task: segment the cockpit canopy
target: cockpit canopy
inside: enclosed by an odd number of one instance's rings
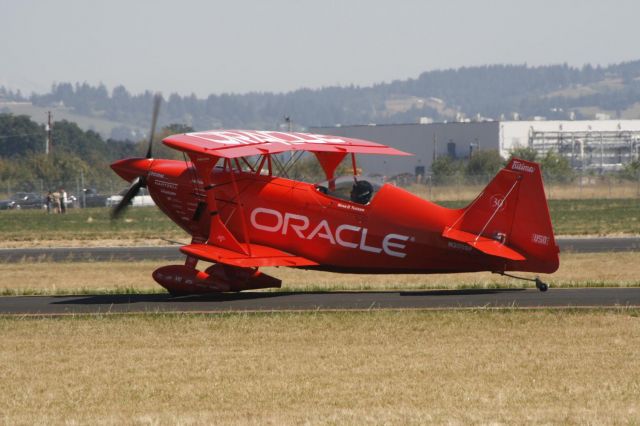
[[[313,184],[318,191],[329,196],[364,205],[368,204],[382,185],[381,179],[371,176],[363,179],[361,169],[357,167],[354,154],[350,156],[331,153],[318,156],[307,152],[298,151],[292,154],[288,153],[282,154],[245,157],[238,159],[224,159],[213,167],[218,170],[226,170],[237,173],[252,173],[262,175],[275,176]]]
[[[344,176],[332,180],[319,183],[315,185],[316,189],[322,193],[336,198],[350,201],[356,203],[365,205],[369,203],[382,185],[378,182],[355,177]]]

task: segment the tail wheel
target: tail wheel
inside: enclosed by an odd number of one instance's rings
[[[535,281],[536,288],[540,290],[542,292],[546,292],[548,289],[548,285],[542,281],[538,278],[536,278]]]

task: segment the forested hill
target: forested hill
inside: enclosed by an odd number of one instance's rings
[[[165,95],[165,102],[160,119],[161,123],[181,123],[197,129],[224,128],[253,128],[274,129],[283,126],[284,116],[290,116],[296,128],[321,125],[413,122],[425,116],[435,121],[512,117],[515,112],[522,119],[540,115],[549,119],[592,118],[598,113],[605,113],[614,118],[640,118],[640,60],[603,67],[587,65],[581,68],[559,65],[532,67],[525,65],[495,65],[424,72],[415,79],[393,81],[368,87],[330,87],[314,90],[302,89],[286,93],[256,93],[211,95],[204,99],[194,96]],[[59,83],[54,85],[50,93],[32,95],[29,99],[35,106],[48,107],[64,106],[81,115],[104,118],[128,126],[148,127],[153,93],[132,94],[122,85],[110,91],[102,85],[96,87],[86,84]],[[21,96],[7,88],[0,88],[0,100],[20,100]]]

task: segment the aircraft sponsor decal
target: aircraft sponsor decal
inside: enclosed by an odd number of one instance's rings
[[[324,219],[313,226],[308,216],[296,214],[289,212],[282,213],[276,210],[260,207],[251,211],[250,222],[254,228],[262,231],[287,235],[295,234],[298,238],[307,240],[320,239],[325,239],[331,244],[376,254],[384,253],[389,256],[401,258],[406,257],[406,243],[410,238],[409,236],[393,233],[388,234],[384,236],[381,246],[370,245],[367,241],[368,228],[347,224],[342,224],[333,229],[329,223]]]
[[[153,182],[154,185],[159,187],[166,188],[170,190],[177,190],[178,184],[174,182],[160,181],[162,180],[155,179]]]
[[[535,233],[533,233],[532,236],[532,242],[536,244],[543,245],[547,246],[548,245],[550,241],[550,237],[548,236],[543,235]]]
[[[502,194],[495,194],[491,196],[489,200],[491,208],[495,210],[499,209],[500,213],[506,209],[506,200]]]
[[[456,242],[449,241],[447,244],[448,247],[453,249],[465,251],[470,252],[472,251],[472,248],[469,246],[468,245]]]
[[[310,143],[323,144],[343,144],[347,142],[343,139],[335,136],[300,133],[287,133],[275,131],[213,131],[209,132],[200,132],[190,133],[187,135],[216,143],[228,145],[251,145],[261,143],[275,143],[287,145],[294,145]]]
[[[354,206],[349,204],[339,203],[337,203],[337,207],[347,210],[355,211],[358,212],[362,213],[365,212],[365,209],[361,207]]]
[[[511,168],[514,170],[530,173],[534,173],[535,171],[535,167],[524,164],[517,160],[513,160]]]
[[[178,284],[180,284],[184,281],[185,285],[193,285],[194,283],[193,279],[186,278],[179,274],[164,274],[160,272],[156,272],[158,279],[170,282],[172,281]]]

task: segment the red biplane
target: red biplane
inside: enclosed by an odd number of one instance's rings
[[[558,269],[559,259],[538,164],[515,158],[503,168],[473,202],[461,209],[444,208],[390,184],[377,186],[357,176],[356,154],[391,155],[411,155],[389,147],[368,141],[334,136],[272,131],[217,130],[174,135],[164,139],[163,144],[186,153],[184,161],[151,158],[151,138],[146,158],[133,158],[117,161],[111,166],[119,176],[133,183],[114,213],[116,217],[141,187],[146,187],[160,209],[193,237],[191,244],[179,248],[187,256],[184,265],[165,266],[154,271],[153,278],[173,295],[237,291],[281,286],[281,281],[259,271],[259,267],[282,266],[338,272],[377,274],[450,273],[490,271],[502,274],[512,271],[551,273]],[[300,151],[316,156],[326,176],[326,184],[307,183],[276,175],[278,170],[286,170],[277,154],[287,153],[295,157]],[[353,175],[346,187],[335,179],[336,167],[350,157]],[[214,263],[204,271],[196,269],[199,260]],[[544,292],[548,286],[536,278],[536,286]]]

